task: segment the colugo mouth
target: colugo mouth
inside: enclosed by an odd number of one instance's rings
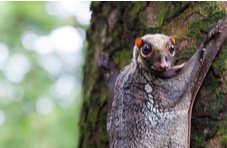
[[[163,72],[171,71],[175,70],[173,71],[178,71],[182,69],[185,64],[185,63],[182,64],[170,67],[166,69],[161,69],[157,68],[154,66],[153,66],[150,68],[156,71]]]
[[[169,68],[170,69],[165,70],[168,71],[171,70],[169,71],[173,70],[178,71],[182,69],[184,67],[185,63],[182,63],[184,64],[174,66]]]
[[[155,72],[156,75],[162,78],[170,78],[174,76],[182,70],[185,64],[185,63],[178,65],[170,67],[170,68],[164,70],[160,70],[156,69],[153,67],[152,68]]]

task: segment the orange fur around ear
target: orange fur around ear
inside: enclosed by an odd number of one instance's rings
[[[139,38],[136,38],[135,43],[140,49],[141,45],[142,47],[143,41],[141,37],[137,37]]]
[[[175,38],[172,36],[170,36],[170,40],[172,44],[175,44]]]

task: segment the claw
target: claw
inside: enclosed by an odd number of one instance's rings
[[[102,68],[100,67],[102,67],[106,69],[109,69],[109,58],[107,53],[103,52],[102,51],[99,55],[98,62],[97,61],[98,67]]]
[[[206,48],[202,48],[202,50],[200,52],[199,63],[200,61],[199,66],[203,65],[202,64],[204,59],[204,54],[206,50],[204,49]]]

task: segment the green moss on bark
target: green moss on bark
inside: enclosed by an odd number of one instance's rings
[[[222,144],[227,147],[227,119],[225,120],[224,121],[219,123],[219,128],[217,134],[218,135],[222,137],[222,139],[221,144]]]
[[[199,46],[202,41],[211,28],[215,25],[218,20],[223,18],[225,16],[225,12],[217,3],[213,2],[201,2],[201,9],[196,10],[193,14],[193,22],[190,22],[189,27],[190,34],[189,32],[189,34],[192,39],[192,48]],[[222,94],[219,94],[218,89],[220,85],[220,79],[219,81],[217,77],[215,77],[210,73],[211,74],[206,77],[207,83],[212,83],[211,88],[208,88],[212,91],[211,92],[210,96],[214,96],[209,99],[209,97],[205,98],[208,100],[205,104],[209,104],[204,106],[206,106],[207,110],[201,111],[203,112],[197,110],[204,108],[203,103],[201,103],[201,102],[197,104],[195,102],[195,107],[194,107],[198,112],[196,113],[202,113],[198,116],[204,116],[209,117],[217,122],[216,120],[220,120],[219,113],[223,108],[223,106],[226,104],[222,102],[225,100],[225,99]],[[224,56],[226,60],[227,54],[227,52],[222,49],[227,47],[224,46],[216,57],[214,63],[212,64],[213,70],[215,74],[221,76],[221,74],[226,67],[226,61],[224,60]],[[209,137],[210,139],[209,135],[208,138],[205,133],[203,132],[198,133],[199,129],[195,131],[192,131],[191,138],[192,147],[208,147],[208,143],[207,141]],[[216,131],[216,126],[211,126],[208,128],[212,131]],[[215,135],[217,133],[215,132],[211,137]],[[221,140],[225,142],[225,137],[224,140]],[[207,87],[203,85],[202,87]],[[210,102],[211,101],[210,105],[208,102]]]
[[[91,11],[92,9],[92,16],[90,29],[87,32],[87,36],[89,44],[86,54],[86,60],[84,68],[84,102],[81,114],[81,140],[80,147],[108,147],[108,140],[106,130],[106,124],[107,102],[108,92],[103,73],[97,66],[98,55],[102,50],[108,53],[110,58],[117,66],[120,69],[129,64],[132,58],[133,48],[136,37],[149,33],[164,33],[170,35],[174,35],[179,38],[184,37],[190,40],[189,50],[184,50],[179,57],[184,60],[189,59],[196,49],[201,43],[207,33],[225,14],[224,9],[222,9],[218,3],[214,2],[133,2],[92,2]],[[213,62],[213,71],[222,77],[223,72],[227,67],[226,56],[227,58],[226,44]],[[202,133],[202,131],[196,130],[192,132],[191,142],[193,147],[206,147],[208,135]],[[218,125],[218,132],[223,138],[221,143],[226,144],[226,138],[225,129],[227,129],[221,121]],[[219,96],[215,92],[220,92],[217,87],[221,87],[216,81],[210,80],[211,83],[214,87],[214,93],[212,90],[216,102]],[[210,129],[208,133],[212,135],[217,127],[211,125],[217,125],[215,120],[215,124],[209,125]],[[218,112],[214,111],[207,113],[206,111],[206,116],[213,117],[218,116]],[[216,77],[211,79],[217,80]],[[201,129],[205,127],[205,125],[201,127]],[[217,85],[213,85],[215,82]]]
[[[113,57],[113,60],[116,65],[121,68],[122,68],[127,65],[131,62],[132,58],[133,47],[130,49],[124,50],[120,52],[116,52]]]
[[[192,40],[196,42],[195,45],[197,46],[200,44],[205,37],[206,35],[217,22],[218,20],[222,19],[225,15],[226,14],[225,11],[218,3],[214,2],[200,2],[199,5],[198,9],[194,10],[189,19],[193,21],[189,21],[189,28],[190,32],[189,35],[194,39]]]
[[[191,135],[191,142],[192,140],[191,145],[192,148],[207,147],[207,145],[205,141],[206,141],[206,139],[204,135],[198,133]]]
[[[189,6],[189,2],[183,1],[185,2],[169,2],[163,3],[163,9],[169,8],[171,9],[167,9],[167,11],[165,19],[168,20],[169,20],[179,15]]]
[[[217,55],[213,63],[213,67],[216,73],[220,75],[221,75],[221,73],[225,70],[227,70],[227,59],[226,61],[227,53],[227,42],[225,42],[225,43],[222,47],[220,51]]]
[[[163,9],[162,4],[161,2],[151,2],[144,10],[139,13],[139,21],[147,27],[145,28],[160,28],[162,25],[165,18],[166,12],[165,14],[166,9]]]
[[[144,4],[143,3],[139,3],[133,2],[134,4],[132,9],[130,9],[129,13],[132,15],[137,15],[142,9],[143,7],[144,9]]]

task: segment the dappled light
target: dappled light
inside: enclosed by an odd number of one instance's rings
[[[3,112],[1,110],[0,112],[0,125],[2,125],[3,124],[5,120],[5,116]]]
[[[28,59],[25,55],[18,53],[14,55],[11,55],[4,67],[3,71],[8,80],[12,82],[18,82],[22,81],[27,72],[31,71],[30,70],[30,63]]]
[[[0,39],[0,134],[0,147],[13,148],[49,148],[62,147],[69,148],[78,146],[79,132],[79,119],[82,102],[82,68],[84,61],[84,54],[86,47],[86,34],[85,32],[89,25],[91,16],[90,7],[90,2],[58,1],[60,2],[0,2],[0,7],[4,12],[0,14],[0,30],[1,34]]]
[[[90,22],[91,15],[90,8],[90,2],[88,1],[83,2],[81,1],[71,1],[70,3],[65,1],[59,1],[57,6],[54,2],[49,2],[46,6],[47,12],[51,15],[63,17],[71,17],[71,15],[75,16],[79,22],[80,23],[83,25],[88,25]]]

